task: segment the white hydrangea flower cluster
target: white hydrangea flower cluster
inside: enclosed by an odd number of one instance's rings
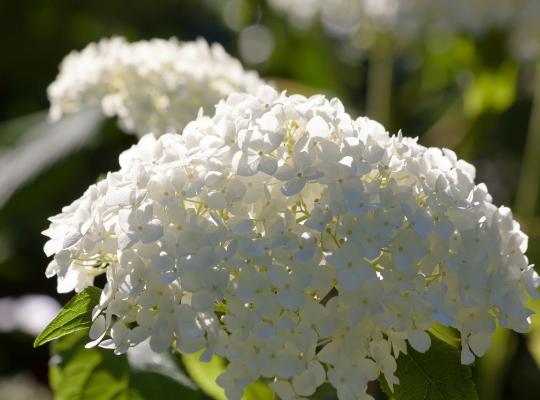
[[[416,37],[424,26],[434,32],[442,30],[454,33],[463,32],[474,35],[481,35],[492,30],[509,31],[509,44],[514,55],[521,59],[536,59],[540,54],[540,24],[537,23],[540,17],[540,0],[442,0],[438,1],[420,0],[282,0],[268,0],[269,5],[275,10],[287,16],[291,25],[300,29],[308,28],[319,18],[328,32],[334,36],[347,38],[358,32],[358,39],[353,41],[355,45],[369,46],[375,43],[372,37],[376,33],[390,34],[398,42],[406,42]]]
[[[87,107],[100,106],[107,116],[118,116],[121,129],[141,136],[151,132],[158,135],[168,132],[181,132],[185,125],[196,117],[201,107],[210,113],[219,100],[236,91],[253,92],[264,83],[255,72],[245,71],[240,62],[232,57],[218,44],[209,45],[203,38],[193,42],[180,42],[174,38],[168,40],[158,39],[128,43],[123,37],[115,37],[90,44],[80,52],[72,52],[63,60],[58,77],[48,88],[48,94],[51,104],[50,115],[53,120],[59,120],[63,114],[75,112]]]
[[[453,31],[460,31],[476,35],[481,35],[493,30],[507,31],[509,35],[510,50],[520,59],[536,59],[540,54],[540,28],[538,22],[540,15],[540,0],[444,0],[432,9],[438,13],[439,20],[443,26]]]
[[[338,37],[347,36],[359,30],[366,34],[381,32],[394,34],[399,33],[411,33],[416,32],[428,9],[426,0],[302,0],[293,1],[283,0],[269,0],[269,5],[277,11],[286,15],[294,26],[301,28],[309,27],[320,15],[321,22],[328,32]]]
[[[504,28],[513,23],[520,13],[523,5],[532,0],[447,0],[443,0],[439,6],[441,13],[441,20],[459,30],[464,30],[473,33],[478,34],[497,27]]]
[[[515,25],[510,40],[510,44],[514,53],[519,59],[526,60],[537,60],[540,55],[540,24],[537,22],[540,21],[540,0],[528,0],[526,6],[520,8],[521,14],[519,19],[519,23]]]
[[[313,23],[323,4],[323,0],[301,0],[292,2],[287,0],[268,0],[268,3],[271,8],[283,14],[288,16],[290,22],[295,26],[299,28],[307,28]]]
[[[203,361],[217,354],[229,361],[228,369],[217,379],[230,399],[240,399],[245,386],[260,378],[268,379],[275,392],[284,400],[310,396],[327,379],[337,390],[339,399],[371,399],[366,393],[367,384],[382,373],[391,387],[396,384],[396,357],[407,350],[406,343],[422,353],[430,348],[430,336],[425,332],[437,322],[461,331],[462,363],[470,363],[487,351],[496,323],[523,333],[528,328],[530,311],[523,306],[526,293],[536,296],[539,279],[524,254],[528,242],[508,208],[494,206],[484,184],[474,184],[475,169],[449,150],[423,147],[414,139],[389,135],[379,123],[365,118],[351,119],[338,99],[281,94],[264,86],[255,94],[233,94],[218,104],[214,117],[201,117],[187,125],[182,135],[144,136],[137,145],[120,155],[120,170],[109,174],[55,218],[45,233],[50,239],[44,248],[48,256],[55,255],[45,274],[58,277],[58,291],[82,290],[104,272],[107,279],[90,333],[92,343],[123,353],[148,338],[154,351],[166,351],[172,347],[186,354],[203,350]]]

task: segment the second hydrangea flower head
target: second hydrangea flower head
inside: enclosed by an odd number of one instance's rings
[[[245,71],[239,61],[228,55],[220,44],[209,45],[203,38],[193,42],[180,42],[174,38],[168,40],[158,39],[129,43],[120,36],[89,44],[82,52],[73,52],[65,58],[60,67],[60,74],[47,90],[51,104],[50,114],[53,120],[58,120],[63,115],[94,106],[101,107],[107,116],[118,116],[121,129],[141,136],[152,131],[157,136],[167,132],[181,132],[186,123],[194,119],[201,108],[208,112],[212,112],[214,105],[221,99],[234,92],[253,92],[264,83],[255,72]]]
[[[340,400],[366,398],[367,383],[382,374],[390,386],[397,384],[396,359],[408,343],[419,352],[430,348],[430,336],[425,332],[437,322],[460,330],[463,364],[486,352],[496,324],[521,332],[528,329],[530,312],[523,304],[526,294],[537,295],[538,278],[524,254],[528,242],[508,208],[494,206],[484,184],[475,185],[475,167],[457,158],[453,151],[422,147],[413,139],[389,135],[379,123],[365,118],[352,119],[339,100],[286,94],[264,86],[253,94],[233,94],[218,104],[213,117],[201,116],[186,126],[182,135],[144,136],[138,144],[120,156],[120,171],[111,173],[55,217],[45,234],[51,238],[44,250],[54,257],[47,270],[47,277],[57,276],[60,291],[80,290],[93,283],[94,277],[105,272],[107,279],[90,334],[93,343],[122,353],[148,338],[155,351],[166,351],[173,346],[184,354],[203,350],[203,360],[215,353],[229,360],[228,370],[217,379],[230,399],[239,399],[245,386],[262,377],[269,379],[275,392],[283,399],[310,396],[327,379],[337,390]]]

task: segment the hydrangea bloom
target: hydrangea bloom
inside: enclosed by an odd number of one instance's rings
[[[137,145],[120,155],[120,170],[110,174],[51,220],[45,252],[54,256],[46,271],[48,277],[57,276],[59,292],[77,291],[93,283],[94,277],[105,272],[107,281],[93,316],[90,342],[122,353],[148,338],[154,351],[166,351],[173,346],[184,354],[203,350],[203,361],[215,353],[229,360],[228,369],[217,379],[230,399],[240,399],[244,387],[261,377],[271,380],[270,385],[283,400],[309,396],[327,379],[337,390],[340,400],[366,398],[367,383],[383,374],[390,386],[397,384],[396,359],[408,343],[422,353],[431,346],[427,330],[436,322],[457,328],[461,334],[463,364],[486,352],[496,323],[523,333],[528,328],[530,311],[523,306],[527,292],[535,296],[539,279],[524,254],[528,242],[508,208],[494,206],[484,184],[474,184],[475,169],[449,150],[423,147],[414,139],[389,135],[379,123],[365,118],[351,119],[338,99],[280,94],[266,86],[255,94],[233,94],[218,104],[214,117],[201,116],[186,126],[182,135],[144,136]]]
[[[245,71],[238,60],[231,58],[219,44],[210,45],[203,39],[182,43],[173,38],[169,40],[157,39],[130,43],[118,36],[89,45],[80,52],[72,52],[62,62],[59,75],[47,90],[51,104],[50,114],[53,120],[57,120],[64,114],[78,111],[85,107],[100,106],[107,116],[118,116],[122,129],[140,136],[152,132],[157,135],[167,132],[181,132],[186,123],[194,119],[201,107],[210,112],[219,100],[236,91],[252,92],[263,83],[255,72]]]
[[[519,22],[515,25],[510,39],[510,43],[514,53],[519,58],[525,60],[537,60],[540,55],[540,26],[538,22],[540,19],[540,0],[528,0],[526,5],[521,8],[521,12]]]
[[[426,0],[299,0],[295,1],[281,0],[269,0],[270,6],[279,12],[287,15],[291,23],[300,28],[310,26],[319,14],[322,23],[330,33],[339,36],[349,35],[359,29],[368,34],[380,32],[389,33],[411,33],[416,31],[428,9]]]
[[[445,0],[432,9],[438,14],[441,23],[451,30],[467,32],[476,35],[481,35],[492,30],[500,30],[507,31],[509,35],[510,50],[520,59],[536,59],[539,55],[540,40],[538,39],[540,35],[538,20],[540,16],[540,0],[534,0]]]
[[[371,37],[375,33],[391,34],[397,42],[406,42],[417,35],[424,25],[435,31],[441,29],[453,32],[463,32],[474,35],[481,35],[492,30],[508,31],[511,50],[517,57],[525,59],[536,59],[540,51],[540,34],[537,22],[540,16],[540,0],[445,0],[436,1],[422,0],[286,0],[268,0],[270,7],[287,16],[291,25],[302,29],[310,26],[320,17],[322,24],[330,34],[339,37],[347,37],[356,32],[360,31],[359,39],[353,43],[362,46],[374,44]]]
[[[440,5],[440,9],[445,22],[454,26],[454,28],[463,30],[477,34],[495,28],[503,28],[514,23],[521,12],[521,6],[532,0],[512,0],[514,1],[502,0],[443,0]]]

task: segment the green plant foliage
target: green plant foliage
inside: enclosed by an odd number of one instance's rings
[[[459,331],[454,328],[445,326],[438,323],[434,323],[431,329],[429,329],[429,333],[439,339],[453,347],[460,348],[461,341]]]
[[[408,346],[407,354],[401,354],[397,361],[398,366],[396,374],[401,384],[394,386],[393,394],[381,377],[382,388],[392,400],[477,400],[478,397],[475,390],[470,367],[461,365],[460,358],[460,350],[431,335],[431,348],[425,353],[420,353]]]
[[[94,306],[98,304],[101,292],[99,288],[90,286],[75,296],[64,306],[53,320],[41,333],[34,342],[34,347],[40,346],[50,341],[57,339],[74,332],[89,328],[91,324],[91,313]]]
[[[191,379],[208,395],[216,400],[227,400],[224,391],[216,382],[217,377],[224,371],[226,365],[223,359],[215,355],[212,358],[209,362],[203,362],[199,360],[201,353],[197,353],[189,355],[182,355],[182,361]]]
[[[244,396],[244,400],[274,400],[274,394],[270,387],[266,384],[260,381],[257,381],[248,386],[245,391]]]
[[[531,355],[535,361],[540,368],[540,300],[534,300],[530,299],[527,306],[535,312],[531,319],[532,321],[528,337],[528,345]]]
[[[47,111],[39,111],[34,113],[28,114],[5,121],[0,122],[0,147],[7,148],[15,146],[25,132],[46,120],[47,116]]]
[[[517,68],[513,65],[508,63],[504,65],[499,69],[495,71],[484,70],[477,74],[474,80],[465,93],[464,102],[465,111],[468,115],[477,116],[487,111],[491,111],[500,112],[504,111],[514,103],[516,92]]]
[[[50,381],[55,400],[146,400],[151,399],[170,400],[197,400],[203,398],[203,394],[180,384],[171,378],[157,373],[136,371],[131,368],[125,355],[115,355],[112,351],[98,348],[85,349],[84,345],[87,341],[87,331],[85,330],[64,337],[53,343],[50,373]]]
[[[209,362],[203,362],[199,360],[201,353],[197,353],[189,355],[182,355],[182,361],[188,373],[195,383],[209,396],[217,400],[227,400],[224,391],[216,382],[217,377],[225,370],[226,364],[225,360],[215,355],[212,358]],[[257,381],[248,386],[245,390],[243,400],[272,400],[274,396],[273,392],[268,385],[260,381]]]

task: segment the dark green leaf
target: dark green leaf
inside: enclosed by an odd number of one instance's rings
[[[90,286],[75,296],[64,306],[53,320],[41,333],[34,342],[34,348],[74,332],[84,329],[89,328],[91,324],[91,313],[93,308],[99,301],[101,290],[98,288]]]
[[[381,377],[382,385],[385,391],[391,399],[400,400],[474,400],[478,399],[471,376],[471,368],[460,364],[460,350],[431,335],[432,346],[426,353],[418,353],[408,345],[408,354],[401,354],[397,361],[398,366],[396,374],[400,381],[400,385],[395,385],[393,394],[389,389],[383,377]]]
[[[161,400],[197,400],[202,398],[202,393],[191,389],[166,376],[157,373],[136,371],[131,368],[125,355],[114,355],[113,351],[97,348],[85,349],[84,345],[87,340],[87,330],[64,337],[52,344],[53,356],[51,361],[50,380],[55,400],[143,400],[159,398]]]

